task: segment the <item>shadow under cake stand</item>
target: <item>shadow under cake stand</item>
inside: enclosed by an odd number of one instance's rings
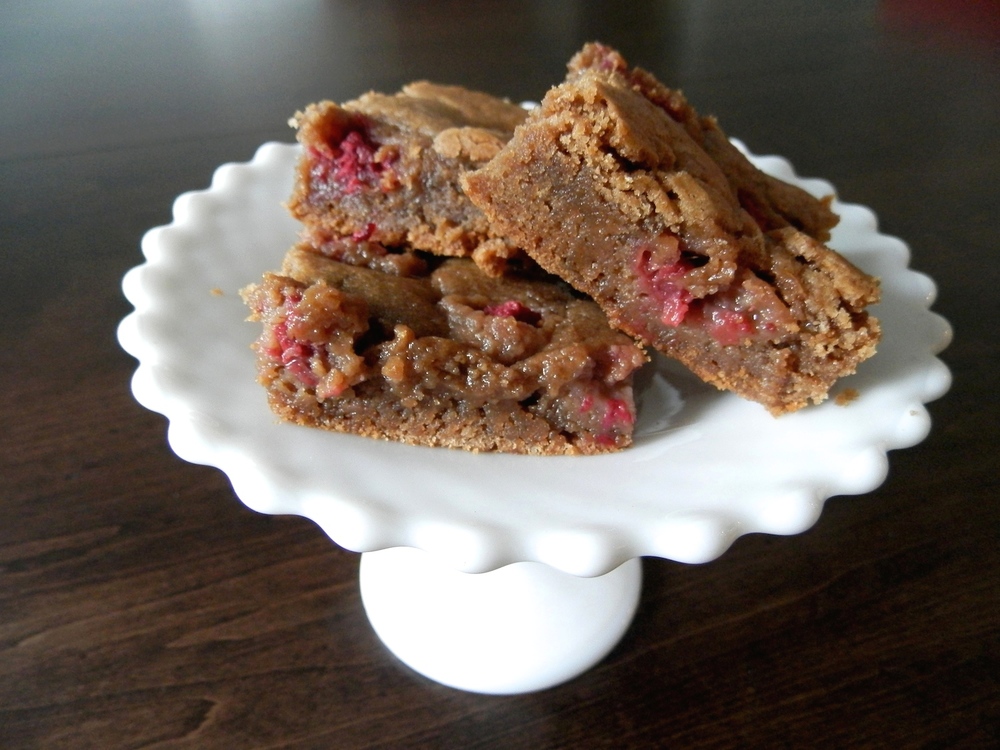
[[[909,250],[901,240],[879,233],[874,213],[862,206],[833,202],[841,218],[829,244],[882,281],[883,301],[874,309],[884,328],[879,353],[836,386],[829,402],[775,419],[760,406],[706,386],[669,361],[656,357],[636,384],[640,415],[635,446],[618,454],[584,457],[531,457],[415,447],[311,429],[276,421],[256,380],[252,343],[260,328],[250,322],[237,290],[279,266],[299,227],[281,205],[290,193],[298,146],[267,142],[248,163],[219,166],[208,189],[178,196],[171,224],[150,230],[141,241],[145,262],[125,274],[122,290],[135,309],[118,327],[119,342],[139,363],[131,387],[140,404],[169,418],[168,441],[178,457],[224,470],[242,502],[261,513],[299,515],[312,519],[340,546],[361,553],[360,580],[363,604],[376,633],[393,653],[419,673],[454,688],[493,694],[522,693],[550,687],[587,671],[612,649],[628,628],[640,597],[643,555],[699,564],[716,558],[740,535],[753,532],[795,535],[815,523],[828,496],[871,492],[887,475],[887,450],[913,446],[927,435],[931,423],[924,404],[948,391],[950,372],[936,356],[952,337],[948,323],[930,310],[936,291],[930,278],[909,269]],[[820,196],[834,192],[826,181],[800,179],[783,158],[748,155],[760,168]]]

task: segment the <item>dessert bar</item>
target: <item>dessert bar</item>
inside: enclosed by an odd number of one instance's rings
[[[831,384],[874,353],[880,326],[865,310],[879,299],[878,283],[821,242],[835,220],[828,203],[762,174],[730,146],[715,121],[700,118],[679,93],[669,91],[649,75],[632,73],[610,49],[588,46],[572,62],[567,80],[547,93],[541,105],[488,164],[462,178],[466,194],[486,214],[495,231],[525,250],[540,266],[596,300],[615,327],[681,361],[705,381],[761,403],[776,415],[825,399]]]
[[[289,250],[280,273],[267,273],[261,282],[242,291],[254,319],[263,322],[263,332],[255,344],[260,382],[265,386],[272,409],[284,419],[310,426],[421,445],[531,454],[592,454],[617,450],[630,444],[635,416],[631,374],[647,360],[644,352],[627,336],[610,328],[601,309],[551,279],[500,279],[487,276],[469,259],[443,258],[406,251],[389,251],[381,243],[347,238],[331,239],[319,246],[303,242]]]
[[[473,255],[488,272],[499,275],[518,252],[494,234],[481,212],[465,197],[459,185],[459,176],[492,158],[527,114],[522,107],[490,95],[454,86],[415,81],[393,95],[371,92],[342,105],[327,101],[312,104],[292,118],[302,150],[289,210],[313,232],[372,240],[391,246],[406,246],[448,256]]]

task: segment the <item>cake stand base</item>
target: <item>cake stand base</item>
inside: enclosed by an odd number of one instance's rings
[[[640,558],[632,559],[603,576],[582,579],[537,562],[520,562],[483,574],[462,573],[414,548],[392,548],[361,555],[360,585],[363,604],[375,632],[392,653],[417,672],[447,686],[478,693],[511,694],[530,692],[554,686],[581,674],[601,660],[621,639],[633,618],[639,599],[642,575]]]

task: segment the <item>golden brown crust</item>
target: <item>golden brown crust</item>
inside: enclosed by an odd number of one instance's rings
[[[818,201],[803,190],[756,169],[739,149],[727,138],[714,117],[701,117],[680,91],[666,87],[649,72],[639,67],[631,67],[618,51],[598,43],[588,43],[568,63],[569,79],[582,74],[602,73],[622,81],[662,110],[684,127],[692,138],[724,171],[739,202],[767,230],[791,225],[822,241],[829,240],[829,231],[839,220],[830,209],[831,197]]]

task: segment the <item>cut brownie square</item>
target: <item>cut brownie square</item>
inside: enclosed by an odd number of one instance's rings
[[[288,209],[312,231],[334,236],[349,235],[393,246],[407,246],[447,256],[464,256],[476,253],[477,260],[489,273],[500,274],[517,251],[492,232],[484,216],[464,195],[459,185],[460,175],[487,162],[509,138],[526,113],[523,108],[508,101],[459,87],[417,82],[392,95],[371,92],[341,106],[329,101],[311,105],[291,120],[303,149]]]
[[[341,238],[316,247],[304,243],[289,250],[280,274],[265,274],[263,281],[244,290],[243,297],[264,330],[255,345],[260,382],[266,387],[271,408],[284,419],[309,426],[420,445],[544,455],[605,453],[630,445],[635,414],[631,375],[647,358],[630,338],[612,329],[595,303],[579,298],[563,285],[550,280],[500,279],[484,275],[470,259],[421,257],[411,252],[391,252],[378,243]]]
[[[667,112],[668,91],[623,73],[606,53],[578,59],[565,83],[549,91],[542,103],[492,161],[462,180],[467,195],[482,209],[496,229],[525,250],[539,265],[593,298],[607,314],[613,325],[685,364],[705,381],[759,402],[777,415],[824,399],[832,383],[874,352],[880,328],[864,309],[878,300],[878,283],[820,242],[832,223],[827,205],[790,186],[784,189],[721,146],[719,126],[699,118],[679,94],[672,98],[678,117]]]

